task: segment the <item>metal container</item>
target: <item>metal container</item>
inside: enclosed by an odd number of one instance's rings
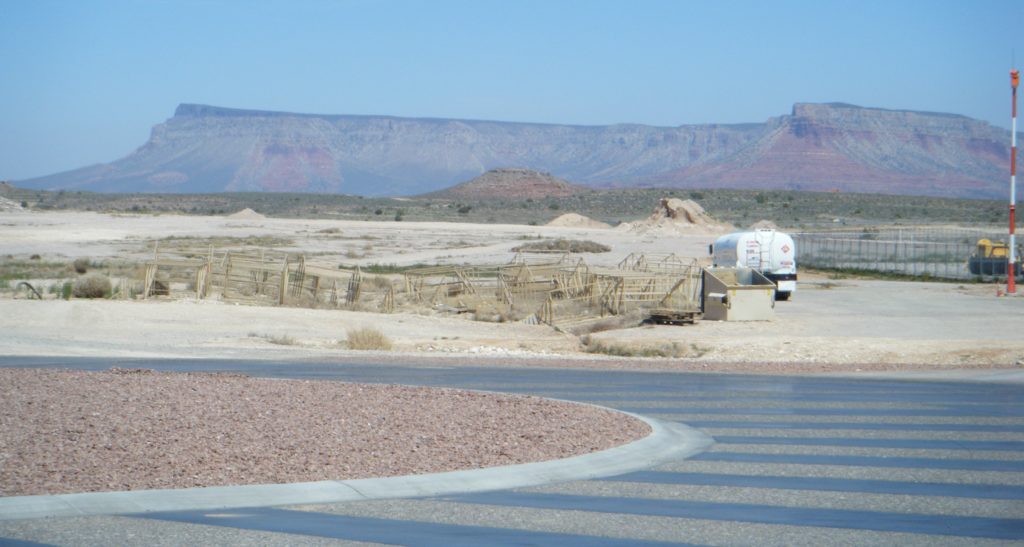
[[[765,321],[774,319],[774,310],[776,285],[763,274],[752,268],[713,268],[703,269],[702,291],[703,319],[708,320],[741,321]]]

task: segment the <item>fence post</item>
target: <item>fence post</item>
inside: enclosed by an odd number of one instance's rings
[[[288,259],[286,256],[281,275],[281,282],[279,292],[279,305],[284,305],[286,300],[286,294],[288,289],[289,279],[289,268]]]

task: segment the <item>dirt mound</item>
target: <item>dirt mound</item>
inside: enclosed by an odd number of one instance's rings
[[[249,219],[254,220],[263,219],[267,218],[265,216],[255,211],[250,208],[246,208],[228,216],[228,218],[237,219]]]
[[[6,198],[0,197],[0,212],[18,212],[24,210],[18,202]]]
[[[549,226],[577,228],[610,228],[609,224],[594,220],[588,217],[574,213],[566,213],[554,219],[545,225]]]
[[[681,200],[677,198],[662,198],[652,214],[645,220],[624,223],[618,226],[619,230],[641,233],[653,232],[674,233],[715,232],[734,229],[730,224],[718,221],[706,213],[699,204],[692,200]]]
[[[546,173],[524,168],[505,168],[490,170],[471,180],[441,191],[430,193],[425,196],[454,199],[527,198],[562,197],[571,195],[579,191],[580,187]]]

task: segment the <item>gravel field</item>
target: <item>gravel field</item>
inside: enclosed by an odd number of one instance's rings
[[[610,448],[645,437],[650,431],[646,424],[626,415],[594,407],[539,398],[442,389],[330,382],[256,379],[241,375],[164,373],[145,369],[111,369],[105,372],[17,369],[0,370],[0,496],[337,480],[452,471],[563,458]]]

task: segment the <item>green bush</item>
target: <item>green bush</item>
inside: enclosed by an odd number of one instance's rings
[[[106,277],[99,274],[90,274],[79,278],[74,282],[71,292],[74,297],[79,298],[103,298],[109,296],[112,290],[112,286],[110,280]]]

